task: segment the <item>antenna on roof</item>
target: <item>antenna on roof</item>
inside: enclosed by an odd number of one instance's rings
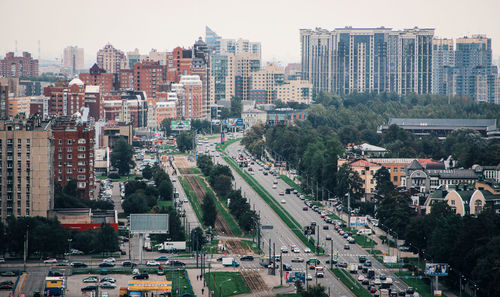
[[[18,54],[18,42],[19,41],[15,40],[15,56],[19,55]]]

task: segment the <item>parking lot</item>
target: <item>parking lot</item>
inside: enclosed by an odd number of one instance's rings
[[[86,274],[82,274],[80,275],[73,275],[68,277],[67,284],[66,296],[71,297],[78,297],[82,296],[81,288],[91,285],[96,285],[96,283],[84,283],[83,279],[88,277],[92,275]],[[100,289],[99,287],[100,292],[107,292],[110,297],[114,297],[119,296],[119,291],[120,287],[127,287],[130,280],[132,280],[132,275],[126,274],[111,274],[107,275],[96,275],[100,279],[104,277],[113,277],[116,281],[116,289]],[[166,280],[165,276],[150,274],[148,280],[157,281]]]

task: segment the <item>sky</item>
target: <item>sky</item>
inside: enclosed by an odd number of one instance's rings
[[[279,62],[283,64],[300,61],[299,29],[321,27],[330,30],[341,27],[380,27],[399,29],[418,27],[436,29],[434,36],[452,38],[475,34],[485,34],[492,39],[494,60],[498,61],[500,54],[500,0],[376,0],[254,0],[250,1],[232,0],[118,0],[87,0],[83,1],[65,0],[0,0],[0,25],[1,31],[0,56],[4,56],[6,52],[15,50],[15,41],[17,40],[18,53],[29,51],[38,59],[38,39],[40,43],[42,59],[61,58],[65,46],[74,45],[84,48],[86,65],[95,61],[97,51],[108,42],[125,52],[138,48],[142,54],[147,54],[153,47],[159,51],[170,51],[177,46],[190,47],[200,36],[205,38],[205,26],[208,26],[223,38],[241,38],[262,42],[262,56],[264,61]]]

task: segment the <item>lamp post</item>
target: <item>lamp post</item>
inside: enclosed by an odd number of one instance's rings
[[[71,245],[72,239],[70,238],[68,238],[68,243],[69,247],[68,252],[68,260],[70,263],[71,249]]]
[[[229,279],[225,281],[223,281],[223,282],[219,284],[219,297],[222,297],[222,284],[224,284],[224,283],[232,280],[233,279]]]

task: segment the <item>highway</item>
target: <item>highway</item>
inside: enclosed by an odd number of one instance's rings
[[[252,207],[259,213],[261,220],[261,225],[269,225],[273,226],[273,230],[262,230],[263,240],[263,250],[268,256],[269,247],[268,240],[271,239],[271,245],[275,243],[276,254],[279,255],[281,246],[287,246],[289,249],[292,244],[298,246],[301,252],[297,254],[289,252],[283,255],[283,263],[288,264],[292,264],[293,271],[306,271],[306,263],[291,263],[291,259],[297,257],[304,258],[306,262],[307,259],[315,257],[313,253],[304,253],[306,247],[279,217],[255,191],[231,168],[234,176],[237,188],[241,188],[242,191],[248,199]],[[344,286],[329,270],[325,270],[325,278],[314,278],[314,270],[307,270],[307,273],[313,275],[313,280],[308,282],[321,284],[330,290],[331,296],[354,296],[349,289]],[[215,162],[219,164],[228,165],[222,157],[219,157],[220,152],[212,152],[212,156],[215,156]],[[258,261],[254,261],[250,263],[244,262],[241,266],[252,268],[250,267],[259,268]],[[211,143],[215,143],[218,139],[208,141],[208,146],[211,152],[215,148]],[[206,146],[198,145],[198,153],[205,153]],[[275,272],[279,275],[279,269]],[[283,271],[283,276],[286,274]]]
[[[295,194],[286,194],[280,197],[279,192],[285,192],[285,189],[291,187],[280,179],[277,179],[270,174],[266,176],[259,169],[260,166],[255,163],[255,165],[249,165],[253,170],[255,180],[260,184],[272,195],[275,200],[279,202],[283,199],[287,202],[282,205],[289,214],[295,218],[302,226],[310,225],[312,221],[317,222],[319,234],[320,244],[326,248],[330,249],[331,243],[325,239],[328,234],[332,238],[334,250],[338,252],[339,256],[339,262],[354,263],[358,264],[358,257],[362,255],[371,260],[377,277],[383,274],[389,277],[393,278],[393,282],[392,289],[398,291],[406,290],[407,285],[395,276],[393,272],[381,264],[368,253],[359,246],[355,244],[350,244],[350,250],[344,250],[344,245],[348,245],[347,241],[334,230],[333,225],[325,223],[319,214],[309,209],[305,212],[303,209],[305,205],[303,201],[298,198]],[[238,142],[231,144],[227,149],[230,157],[238,158],[238,150],[244,151],[244,147]],[[274,180],[278,181],[276,189],[272,189]],[[329,225],[329,230],[323,230],[323,225]],[[318,235],[314,235],[315,240]],[[248,167],[244,169],[248,171]]]

